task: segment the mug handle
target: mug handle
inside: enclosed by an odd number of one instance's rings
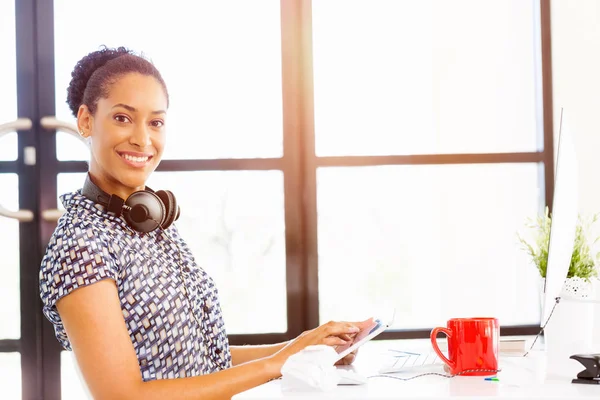
[[[445,363],[449,366],[452,371],[455,369],[455,363],[448,359],[440,350],[436,339],[439,332],[445,333],[447,337],[450,338],[452,337],[452,332],[450,329],[443,327],[436,327],[431,331],[430,336],[432,346],[435,352],[440,358]]]

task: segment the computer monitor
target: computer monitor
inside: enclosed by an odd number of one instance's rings
[[[570,264],[574,245],[578,215],[578,169],[576,153],[573,141],[572,132],[568,124],[565,111],[561,109],[560,125],[559,130],[553,197],[552,214],[547,267],[542,308],[542,326],[547,320],[563,288]]]

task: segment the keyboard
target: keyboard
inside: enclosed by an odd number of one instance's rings
[[[379,373],[408,372],[413,372],[427,370],[443,372],[444,363],[435,352],[423,352],[425,353],[408,352],[396,350],[389,350],[385,357],[383,364],[379,369]]]

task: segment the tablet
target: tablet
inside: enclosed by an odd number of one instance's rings
[[[336,351],[338,352],[338,356],[336,362],[341,359],[373,338],[386,330],[389,326],[389,324],[383,323],[380,319],[375,319],[372,324],[367,327],[358,333],[357,333],[352,342],[336,347]]]

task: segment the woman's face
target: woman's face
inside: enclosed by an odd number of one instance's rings
[[[165,128],[167,104],[167,98],[162,86],[154,77],[133,73],[121,77],[110,86],[108,97],[99,99],[95,115],[91,115],[84,105],[79,111],[79,127],[83,129],[84,135],[91,137],[91,151],[90,174],[97,185],[109,194],[116,194],[125,199],[134,191],[143,189],[149,176],[157,167],[162,157],[165,141]]]

